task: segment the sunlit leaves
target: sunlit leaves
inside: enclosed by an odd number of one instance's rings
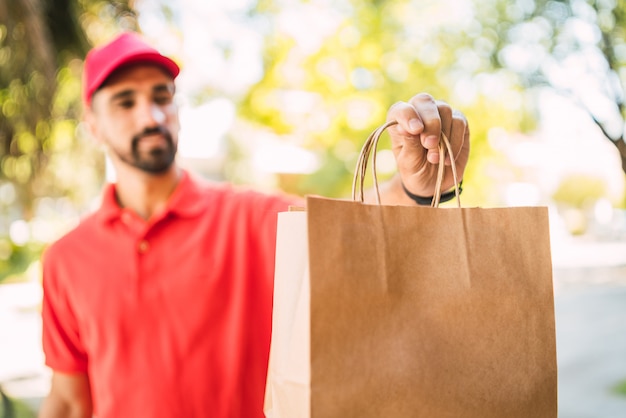
[[[128,1],[74,0],[12,0],[0,4],[0,108],[0,211],[3,215],[0,225],[0,240],[9,235],[11,227],[20,223],[41,231],[47,230],[40,217],[42,199],[46,196],[59,200],[72,201],[75,208],[68,214],[67,210],[61,211],[66,215],[74,215],[87,205],[96,193],[101,182],[103,170],[100,153],[79,134],[77,128],[81,113],[80,90],[81,60],[88,47],[86,30],[93,43],[110,34],[122,26],[135,29],[136,23]],[[37,254],[20,245],[12,247],[12,254],[4,261],[20,268],[26,265],[15,258],[15,254],[28,254],[28,260]],[[0,265],[0,279],[8,270]]]
[[[360,146],[371,130],[384,121],[387,108],[396,101],[410,99],[413,94],[426,91],[461,108],[471,121],[473,129],[473,144],[479,156],[468,171],[468,181],[484,167],[478,162],[489,158],[490,152],[482,145],[490,128],[496,126],[514,129],[525,120],[525,103],[520,99],[517,75],[507,70],[494,71],[501,40],[498,33],[480,20],[484,17],[468,2],[423,2],[403,1],[364,3],[354,1],[337,6],[342,19],[334,31],[309,34],[319,40],[315,50],[303,46],[288,32],[281,32],[280,26],[267,38],[266,66],[264,78],[252,88],[247,99],[242,102],[240,116],[262,125],[285,138],[302,137],[300,144],[316,152],[323,164],[315,174],[303,176],[298,183],[291,180],[284,186],[290,191],[301,193],[313,192],[333,196],[346,196],[349,190],[353,167]],[[301,26],[307,26],[307,16],[300,14],[297,20]],[[267,0],[264,4],[265,10],[275,10]]]

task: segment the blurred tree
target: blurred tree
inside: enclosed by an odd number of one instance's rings
[[[12,192],[3,194],[14,198],[0,202],[19,209],[18,217],[29,221],[34,215],[35,202],[40,196],[78,195],[81,187],[75,187],[82,177],[76,175],[76,167],[68,156],[75,160],[88,159],[87,150],[75,141],[74,131],[78,123],[80,110],[79,91],[80,72],[77,59],[82,59],[90,43],[88,39],[96,37],[106,22],[119,26],[121,19],[127,26],[135,23],[131,0],[104,1],[96,0],[12,0],[0,2],[0,185]],[[92,24],[99,20],[105,23]]]
[[[35,179],[45,163],[44,141],[47,134],[45,126],[54,93],[56,57],[49,28],[46,24],[41,2],[37,0],[20,0],[0,3],[0,39],[2,46],[0,57],[0,91],[2,103],[0,125],[0,145],[2,152],[2,176],[16,186],[18,200],[23,204],[25,217],[31,217],[29,202],[33,201],[33,190],[27,185]],[[39,138],[36,134],[39,126]]]
[[[592,206],[595,202],[606,194],[606,185],[602,178],[596,178],[586,175],[579,174],[567,177],[560,185],[553,195],[553,200],[558,204],[564,204],[569,207],[580,209],[587,209],[587,206]]]
[[[487,145],[487,134],[494,125],[511,130],[532,125],[524,106],[515,74],[497,65],[492,58],[496,52],[497,40],[495,34],[482,25],[470,4],[456,1],[422,2],[399,0],[389,2],[346,0],[329,4],[303,1],[290,3],[289,7],[276,0],[260,0],[254,13],[269,22],[272,29],[266,36],[265,71],[262,79],[252,87],[240,107],[240,116],[291,142],[297,142],[321,155],[321,169],[295,182],[289,177],[288,189],[298,193],[318,193],[329,196],[348,196],[358,150],[368,134],[385,120],[385,112],[393,102],[409,99],[411,94],[424,91],[449,102],[466,114],[472,127],[473,144],[472,161],[466,173],[466,183],[497,156]],[[482,175],[480,183],[465,192],[466,202],[494,203],[496,199],[490,178]]]
[[[498,42],[492,58],[495,65],[505,67],[517,72],[524,87],[548,87],[568,98],[586,111],[605,137],[615,145],[621,157],[623,171],[626,172],[626,145],[624,133],[626,110],[624,99],[624,83],[626,79],[626,2],[609,0],[479,0],[485,13],[483,22]]]
[[[80,114],[80,62],[90,44],[122,28],[137,28],[131,0],[1,0],[0,8],[0,281],[12,275],[19,275],[39,256],[43,242],[56,237],[70,220],[66,219],[84,209],[102,182],[104,169],[100,151],[86,141],[78,133]],[[37,215],[42,212],[58,220],[58,231],[49,224],[37,223]]]

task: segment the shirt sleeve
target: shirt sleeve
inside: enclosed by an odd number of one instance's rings
[[[45,355],[45,364],[55,371],[70,373],[87,371],[87,356],[81,340],[78,324],[75,313],[68,298],[67,290],[68,281],[64,279],[60,266],[61,260],[57,259],[54,249],[50,248],[43,256],[43,294],[42,317],[43,322],[42,333],[43,350]]]

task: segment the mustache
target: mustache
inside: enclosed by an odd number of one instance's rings
[[[132,137],[132,143],[135,144],[142,138],[148,136],[156,134],[160,134],[164,136],[169,142],[172,142],[172,138],[171,134],[168,129],[160,125],[154,127],[146,128],[140,133]]]

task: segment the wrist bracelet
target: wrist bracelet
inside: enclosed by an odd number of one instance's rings
[[[428,206],[432,205],[433,200],[435,196],[428,197],[424,197],[416,195],[407,190],[403,182],[401,182],[403,190],[408,197],[414,201],[419,205]],[[441,203],[449,201],[455,198],[456,194],[454,189],[445,193],[441,194],[439,202]],[[462,185],[463,181],[461,180],[458,185],[459,195],[461,194],[462,190]]]

